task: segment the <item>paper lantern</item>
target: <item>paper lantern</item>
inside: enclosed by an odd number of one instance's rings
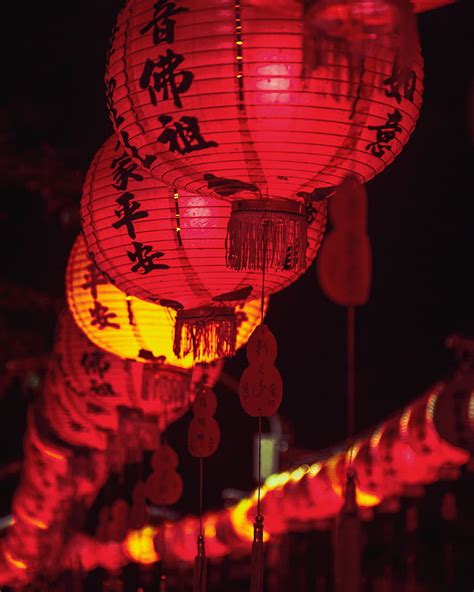
[[[157,428],[163,430],[171,423],[186,413],[194,398],[198,384],[215,384],[222,368],[222,361],[204,365],[198,365],[191,369],[186,369],[160,364],[146,366],[138,362],[122,359],[95,346],[78,327],[70,313],[65,311],[60,316],[56,333],[55,350],[50,371],[60,383],[57,387],[80,417],[86,417],[92,425],[100,431],[116,432],[119,427],[119,409],[128,408],[139,409],[148,415],[157,416]],[[47,382],[46,392],[51,391],[51,376]]]
[[[226,230],[231,208],[229,204],[219,199],[190,194],[184,191],[174,191],[154,178],[147,170],[138,167],[125,152],[115,136],[107,141],[92,163],[85,183],[81,205],[81,218],[88,251],[100,270],[121,290],[129,295],[175,309],[177,313],[177,327],[175,349],[177,356],[183,348],[179,346],[182,331],[192,332],[194,341],[203,341],[210,329],[215,331],[220,341],[228,346],[232,355],[235,336],[233,308],[236,304],[259,298],[263,287],[265,294],[275,293],[295,281],[301,272],[292,269],[291,260],[297,253],[289,249],[285,268],[279,271],[267,270],[263,281],[261,271],[230,271],[226,265]],[[308,232],[308,247],[305,252],[303,270],[311,264],[320,246],[326,223],[326,204],[316,204]]]
[[[306,242],[305,207],[331,194],[346,174],[352,173],[364,183],[392,162],[409,138],[420,112],[423,73],[418,40],[407,48],[400,46],[401,35],[384,35],[367,44],[359,59],[356,73],[346,50],[336,44],[326,63],[305,72],[305,31],[302,2],[291,2],[265,7],[233,0],[181,0],[157,3],[153,0],[128,0],[120,14],[112,35],[106,79],[107,102],[113,125],[129,155],[164,183],[176,188],[232,201],[232,216],[229,223],[228,264],[235,268],[261,268],[263,259],[272,267],[284,269],[288,247],[299,253],[290,263],[303,267]],[[399,64],[399,54],[412,51],[413,55]],[[408,73],[403,66],[412,64]]]
[[[125,294],[109,282],[98,270],[87,254],[84,239],[79,236],[71,252],[66,273],[66,288],[69,307],[77,324],[94,344],[122,358],[153,363],[161,362],[181,368],[190,368],[196,363],[192,353],[178,358],[173,351],[174,337],[174,324],[176,313],[173,309],[146,302]],[[237,326],[236,348],[243,346],[260,320],[260,301],[252,301],[235,307]],[[210,362],[221,356],[203,355],[201,361]],[[265,311],[268,302],[266,298]]]

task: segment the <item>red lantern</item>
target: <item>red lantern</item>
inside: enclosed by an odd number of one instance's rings
[[[409,75],[401,74],[397,59],[401,49],[399,34],[384,35],[370,43],[360,58],[356,75],[346,52],[337,45],[326,63],[306,73],[303,3],[290,2],[268,7],[232,0],[179,0],[165,9],[153,0],[129,0],[119,15],[112,37],[106,78],[108,107],[114,127],[129,155],[156,177],[172,187],[233,201],[233,209],[229,227],[228,264],[235,269],[260,268],[264,259],[267,265],[284,270],[289,248],[293,251],[292,266],[303,267],[306,236],[305,204],[327,197],[347,173],[353,173],[363,183],[385,168],[403,148],[415,125],[421,104],[422,68],[418,44],[415,38]]]
[[[192,369],[184,369],[162,364],[154,364],[146,365],[129,360],[124,360],[96,347],[77,326],[69,312],[64,312],[59,319],[56,335],[55,353],[50,370],[47,392],[56,380],[58,391],[68,400],[63,402],[77,412],[78,416],[87,418],[99,432],[107,431],[116,432],[119,426],[118,413],[119,408],[134,408],[157,417],[159,428],[164,429],[170,423],[182,416],[188,409],[200,384],[215,384],[222,368],[222,361],[204,365],[198,365]]]
[[[192,341],[210,340],[206,334],[216,330],[221,342],[235,342],[235,325],[234,306],[260,297],[262,286],[262,274],[254,271],[231,271],[226,267],[225,254],[227,224],[230,214],[230,205],[221,200],[172,190],[135,164],[114,136],[101,149],[92,163],[84,187],[81,212],[85,239],[89,253],[101,271],[122,291],[133,296],[169,307],[177,311],[177,340],[174,353],[187,353],[189,346],[179,344],[182,329],[192,332]],[[310,265],[318,250],[325,229],[326,208],[323,202],[317,205],[308,233],[309,247],[304,254],[304,270]],[[291,269],[290,261],[294,254],[290,249],[287,253],[287,267],[278,272],[267,271],[264,282],[265,294],[277,292],[297,279],[300,273]],[[230,354],[235,349],[232,343]]]
[[[80,234],[71,252],[66,273],[66,286],[69,307],[77,324],[96,345],[121,357],[151,363],[164,363],[183,368],[191,368],[196,362],[193,356],[194,347],[201,351],[202,342],[192,332],[188,332],[190,352],[186,357],[177,357],[174,352],[173,336],[176,313],[173,309],[147,302],[126,294],[111,284],[87,255],[84,238]],[[224,316],[236,330],[236,349],[244,345],[261,317],[261,300],[254,300],[237,306],[231,311],[226,307]],[[226,345],[218,342],[219,333],[207,335],[208,324],[203,324],[203,333],[207,338],[202,349],[208,352],[201,361],[210,363],[220,357],[218,349],[226,349]],[[264,303],[264,313],[268,304],[268,297]],[[188,321],[192,326],[192,318]]]

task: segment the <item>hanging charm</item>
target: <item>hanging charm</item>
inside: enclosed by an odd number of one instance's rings
[[[254,331],[249,340],[247,348],[247,357],[249,364],[241,378],[239,388],[239,395],[242,406],[248,415],[254,417],[271,416],[276,413],[282,401],[283,387],[281,376],[274,364],[277,352],[277,346],[275,338],[268,327],[260,324]]]
[[[220,440],[220,430],[216,421],[213,416],[217,408],[217,400],[213,390],[208,387],[201,386],[196,396],[193,406],[193,410],[194,416],[190,424],[188,434],[188,446],[191,456],[198,458],[206,458],[212,455],[217,450]]]
[[[360,592],[360,584],[361,576],[360,569],[361,547],[361,527],[358,507],[356,497],[356,484],[355,475],[352,469],[348,469],[347,479],[343,505],[336,522],[335,541],[335,550],[334,554],[335,562],[335,570],[336,592]]]
[[[175,504],[181,497],[183,489],[183,482],[181,477],[176,470],[178,465],[178,457],[175,451],[167,444],[162,444],[157,451],[153,454],[151,462],[153,470],[146,483],[146,497],[152,503],[158,506]]]
[[[203,527],[203,459],[213,455],[218,447],[220,440],[220,429],[214,417],[217,409],[217,399],[213,390],[202,384],[197,387],[196,396],[193,405],[193,412],[194,416],[190,424],[188,434],[188,446],[190,454],[194,457],[199,458],[199,500],[200,510],[199,533],[197,540],[197,554],[194,561],[193,592],[205,592],[207,588],[207,560],[205,552],[205,541]]]
[[[254,538],[252,546],[251,569],[251,579],[250,592],[263,592],[264,561],[264,548],[263,543],[264,521],[263,515],[258,513],[255,519],[254,526]]]
[[[205,542],[204,535],[200,534],[197,541],[197,554],[194,561],[193,591],[194,592],[206,592],[207,588],[207,559],[205,553]]]
[[[338,188],[334,196],[329,202],[329,216],[334,229],[328,233],[322,246],[317,265],[318,277],[321,288],[328,298],[337,304],[345,306],[359,306],[365,304],[368,300],[371,286],[372,266],[372,257],[370,241],[367,232],[367,194],[364,186],[359,183],[355,177],[347,176]]]

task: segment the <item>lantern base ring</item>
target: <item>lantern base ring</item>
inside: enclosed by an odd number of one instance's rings
[[[308,223],[304,203],[288,200],[266,199],[233,201],[231,216],[228,224],[226,242],[226,261],[229,268],[237,270],[260,270],[264,269],[285,270],[300,270],[306,267],[307,232]]]
[[[187,310],[181,310],[177,312],[173,351],[178,358],[184,357],[191,353],[195,361],[210,361],[224,357],[230,357],[235,354],[237,331],[237,318],[233,307],[208,306]]]

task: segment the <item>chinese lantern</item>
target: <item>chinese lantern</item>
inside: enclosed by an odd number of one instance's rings
[[[268,295],[276,292],[295,281],[300,274],[291,268],[290,260],[295,255],[295,251],[288,250],[286,268],[277,272],[270,270],[266,273],[262,287],[262,273],[254,271],[232,271],[227,268],[225,258],[226,230],[231,205],[219,199],[190,194],[183,191],[174,191],[155,179],[148,171],[135,165],[114,136],[107,141],[92,163],[84,186],[81,214],[87,249],[96,264],[112,283],[127,294],[175,309],[177,325],[174,348],[176,355],[201,348],[205,354],[212,353],[211,344],[215,341],[220,355],[233,354],[235,339],[235,317],[233,309],[236,304],[259,298],[262,290]],[[308,233],[309,246],[304,255],[304,270],[308,267],[316,255],[323,236],[326,219],[326,203],[320,203],[315,207]],[[192,347],[188,344],[191,333],[193,342]],[[209,340],[210,331],[216,332]]]
[[[420,110],[423,72],[417,37],[408,45],[400,31],[379,36],[366,46],[358,59],[356,71],[346,49],[337,43],[323,64],[307,68],[303,1],[264,6],[239,0],[181,0],[171,3],[157,3],[153,0],[128,0],[118,17],[111,40],[106,78],[107,104],[115,130],[128,154],[157,178],[172,187],[232,201],[232,215],[229,222],[227,264],[236,269],[260,269],[264,266],[285,269],[289,248],[294,254],[289,264],[301,268],[305,265],[306,233],[306,206],[330,195],[346,174],[352,173],[363,183],[384,169],[398,155],[413,130]],[[398,60],[408,50],[411,59]]]
[[[77,324],[94,344],[120,357],[143,362],[165,362],[170,365],[182,368],[191,368],[195,362],[192,352],[183,357],[177,357],[173,351],[175,310],[154,304],[126,295],[108,281],[98,270],[87,254],[84,239],[79,236],[71,252],[66,273],[66,288],[69,307]],[[260,302],[253,301],[235,306],[237,326],[236,348],[245,344],[253,330],[260,320]],[[202,361],[210,362],[219,357],[206,355]]]
[[[56,380],[61,380],[62,391],[79,415],[88,417],[98,430],[117,432],[119,425],[118,415],[119,409],[128,408],[139,409],[148,415],[157,416],[161,430],[181,416],[188,410],[199,384],[216,384],[222,367],[222,361],[204,365],[197,365],[191,369],[184,369],[162,364],[146,366],[137,362],[122,359],[99,348],[89,341],[77,325],[69,312],[65,312],[60,315],[55,342],[55,354],[49,371],[57,374]]]

